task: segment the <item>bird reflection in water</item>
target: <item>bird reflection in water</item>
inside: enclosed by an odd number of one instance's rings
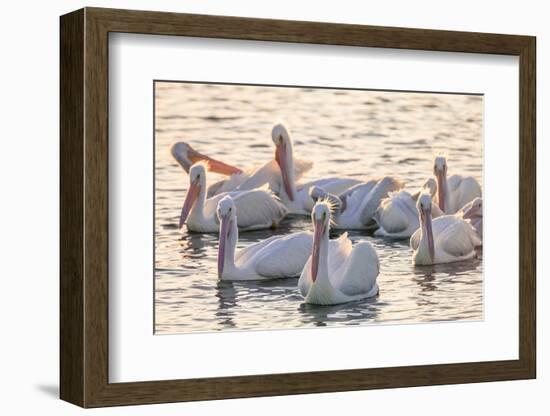
[[[295,300],[300,297],[296,292],[297,279],[293,278],[287,278],[283,279],[276,279],[264,281],[243,281],[239,282],[217,281],[215,288],[215,296],[217,299],[217,308],[214,315],[220,320],[221,329],[241,328],[246,324],[235,322],[239,307],[243,304],[253,304],[257,306],[258,315],[265,315],[266,320],[275,319],[282,313],[277,309],[269,306],[271,300],[278,300],[282,297],[291,300]]]
[[[302,316],[301,323],[308,324],[313,324],[316,326],[325,326],[329,323],[345,322],[349,325],[353,325],[353,321],[357,321],[357,324],[363,324],[375,321],[378,314],[378,310],[377,305],[378,301],[378,297],[336,305],[317,305],[302,303],[299,305],[298,309]]]

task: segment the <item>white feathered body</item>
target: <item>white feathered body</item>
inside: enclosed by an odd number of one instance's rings
[[[380,180],[373,180],[353,186],[343,193],[338,196],[345,208],[344,212],[335,212],[333,216],[333,221],[332,228],[337,229],[344,229],[367,230],[377,228],[377,224],[375,220],[376,213],[381,203],[391,192],[395,192],[402,187],[402,183],[392,177],[385,177]]]
[[[420,228],[413,234],[410,240],[410,244],[413,251],[413,264],[420,265],[424,265],[448,263],[470,259],[476,256],[475,246],[480,246],[481,242],[474,228],[466,221],[453,215],[446,215],[434,219],[432,222],[432,228],[434,243],[434,260],[430,259],[426,238],[422,235],[424,231]]]
[[[480,186],[476,179],[470,176],[452,175],[446,179],[447,181],[447,190],[445,198],[445,208],[444,210],[446,214],[453,214],[460,210],[465,205],[477,197],[481,197],[482,194]],[[439,201],[436,202],[441,206]]]
[[[483,210],[480,208],[478,208],[472,212],[473,205],[480,202],[480,198],[475,198],[462,207],[462,209],[458,211],[456,215],[460,218],[462,218],[468,213],[466,220],[475,228],[480,239],[482,241],[483,231]]]
[[[214,196],[207,199],[203,198],[202,204],[200,197],[193,207],[186,222],[188,231],[212,233],[219,231],[219,221],[216,214],[216,210],[218,203],[224,196],[228,195],[232,197],[239,212],[238,220],[238,226],[241,231],[246,231],[271,228],[276,227],[279,223],[287,214],[287,209],[275,195],[265,187],[248,191],[238,191],[220,194]]]
[[[338,304],[372,297],[377,295],[379,290],[376,280],[379,273],[379,262],[377,254],[371,244],[366,241],[359,241],[354,247],[345,233],[337,239],[328,241],[328,268],[325,275],[319,275],[314,283],[311,274],[311,256],[308,260],[301,274],[298,284],[299,290],[307,303],[326,305]]]
[[[312,233],[304,231],[282,236],[274,236],[260,242],[251,245],[239,251],[235,255],[234,265],[230,265],[225,269],[221,280],[233,281],[254,280],[262,280],[278,278],[295,277],[299,276],[311,253],[312,247]]]
[[[281,182],[278,188],[273,190],[281,197],[281,201],[285,204],[290,214],[301,215],[309,215],[314,205],[315,201],[310,197],[309,192],[312,187],[317,186],[323,188],[326,192],[338,195],[355,186],[362,183],[362,182],[356,179],[348,178],[328,177],[297,185],[294,201],[290,201]]]
[[[408,239],[418,230],[420,226],[418,210],[416,206],[416,202],[413,197],[409,192],[404,190],[390,195],[390,197],[382,201],[375,217],[379,227],[375,232],[375,236],[397,239]],[[444,214],[437,205],[432,204],[432,215],[434,219]]]
[[[268,184],[269,188],[278,194],[282,183],[281,172],[279,166],[275,160],[272,160],[259,167],[240,173],[234,174],[225,179],[219,181],[211,185],[208,189],[208,196],[210,197],[217,194],[235,191],[243,191],[255,189]],[[294,174],[296,179],[301,178],[306,172],[310,170],[313,164],[309,161],[298,159],[294,160]]]

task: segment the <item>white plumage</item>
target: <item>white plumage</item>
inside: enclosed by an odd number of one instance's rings
[[[270,161],[258,167],[239,173],[232,174],[229,178],[221,180],[211,185],[208,190],[208,196],[226,192],[248,190],[257,188],[267,184],[269,188],[277,192],[279,191],[282,185],[281,172],[279,166],[275,160]],[[310,170],[312,166],[312,162],[307,161],[300,159],[296,159],[294,165],[294,177],[298,179],[302,177],[306,172]]]
[[[268,184],[270,188],[278,193],[283,185],[283,180],[281,170],[281,164],[277,158],[280,151],[278,145],[276,149],[275,158],[269,161],[264,164],[248,170],[243,170],[212,158],[201,153],[192,148],[188,143],[182,142],[177,142],[171,146],[171,154],[184,170],[189,173],[192,164],[201,161],[206,162],[206,166],[209,171],[228,176],[228,177],[212,184],[208,187],[207,196],[211,197],[218,194],[235,191],[242,191],[255,189],[264,185]],[[294,180],[298,180],[313,166],[312,162],[296,158],[295,159],[291,153],[292,165],[293,172],[291,176]],[[279,129],[277,124],[273,129],[273,135],[279,134]],[[291,141],[288,150],[292,153],[292,145]]]
[[[206,169],[203,163],[197,163],[192,166],[189,172],[190,186],[182,210],[180,218],[180,229],[186,222],[188,231],[205,232],[217,232],[219,227],[216,209],[219,201],[226,195],[231,196],[240,212],[237,224],[242,231],[262,229],[275,227],[285,216],[287,212],[286,208],[280,201],[267,187],[245,191],[238,191],[220,194],[206,199]]]
[[[457,216],[466,220],[475,228],[481,241],[483,233],[483,207],[482,198],[477,197],[465,205],[462,209],[457,212]]]
[[[299,179],[312,168],[312,162],[295,158],[291,136],[287,127],[283,123],[275,124],[272,130],[272,140],[275,145],[275,155],[274,159],[259,167],[248,171],[244,171],[232,166],[208,157],[192,149],[188,144],[181,142],[172,146],[172,155],[185,170],[189,171],[189,161],[202,160],[206,161],[209,170],[230,176],[228,178],[212,184],[208,189],[207,197],[227,192],[251,190],[267,184],[271,190],[279,196],[289,213],[296,214],[309,215],[314,204],[309,195],[310,188],[314,186],[321,186],[329,193],[339,194],[351,187],[361,183],[358,179],[347,178],[329,177],[298,184]]]
[[[326,202],[320,201],[314,206],[312,214],[314,229],[313,247],[311,256],[304,267],[298,283],[299,290],[307,303],[325,305],[338,304],[370,297],[376,296],[379,290],[376,280],[379,273],[379,263],[377,254],[371,244],[366,241],[362,241],[353,246],[346,233],[335,240],[329,240],[330,218],[330,208]]]
[[[375,236],[397,239],[401,239],[410,238],[420,225],[419,220],[419,214],[416,206],[416,202],[421,192],[428,192],[433,197],[436,191],[436,183],[433,178],[429,178],[424,184],[418,192],[411,194],[404,190],[392,194],[387,198],[383,200],[375,216],[375,219],[379,227],[375,232]],[[432,204],[432,217],[435,218],[444,214],[437,205]]]
[[[418,265],[425,265],[454,262],[473,258],[476,256],[475,247],[482,244],[474,228],[466,221],[455,215],[445,215],[432,220],[431,215],[431,199],[429,195],[423,193],[420,197],[417,203],[417,208],[419,212],[421,226],[412,236],[410,240],[410,244],[413,251],[413,264]]]
[[[313,200],[327,199],[331,202],[332,208],[332,228],[339,229],[347,229],[364,230],[373,229],[377,227],[375,219],[375,215],[383,199],[387,197],[390,193],[398,190],[402,187],[402,183],[393,177],[388,176],[378,180],[373,180],[353,186],[339,195],[335,195],[318,186],[310,188],[310,195]]]
[[[238,229],[237,224],[240,214],[240,210],[230,196],[225,196],[218,202],[217,216],[220,223],[218,261],[218,275],[220,280],[236,281],[241,280],[262,280],[275,278],[292,277],[298,276],[303,268],[311,252],[312,244],[312,232],[300,232],[282,236],[274,236],[263,241],[251,245],[235,253],[235,248],[238,241]]]
[[[434,174],[437,180],[437,197],[436,201],[441,210],[447,214],[454,214],[469,202],[477,197],[481,197],[481,187],[475,178],[469,176],[453,175],[447,178],[447,165],[446,158],[442,156],[437,156],[434,161]]]

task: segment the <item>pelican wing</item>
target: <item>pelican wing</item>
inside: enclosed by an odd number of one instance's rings
[[[434,229],[434,239],[437,245],[448,254],[454,257],[462,257],[470,253],[474,250],[475,246],[480,245],[480,241],[474,228],[464,220],[451,216],[444,216],[446,217],[441,217],[434,221],[434,225],[441,219],[445,221],[446,224],[443,228],[440,224],[438,227],[437,235]]]
[[[420,242],[421,236],[421,228],[418,228],[412,235],[410,239],[410,244],[412,251],[417,250]]]
[[[351,216],[355,212],[362,224],[366,225],[370,223],[374,217],[383,199],[387,197],[390,192],[394,192],[402,188],[402,183],[389,175],[379,180],[370,181],[365,184],[355,186],[349,190],[351,191],[346,200],[346,206],[350,208],[349,213]],[[343,215],[347,215],[346,211]]]
[[[340,195],[349,188],[356,185],[363,183],[358,180],[350,178],[346,178],[328,177],[329,178],[324,178],[307,182],[297,187],[298,192],[305,190],[307,192],[309,192],[309,189],[314,186],[318,186],[328,193],[336,195]]]
[[[482,245],[482,241],[481,240],[483,233],[483,220],[481,216],[480,218],[476,218],[468,220],[472,226],[476,229],[479,239],[480,239],[479,244],[480,245]]]
[[[434,237],[434,242],[438,243],[437,242],[439,237],[445,230],[445,229],[453,224],[453,220],[457,218],[452,215],[445,215],[432,220],[432,230]],[[421,237],[421,227],[419,227],[414,233],[411,237],[410,242],[411,247],[413,250],[417,250],[420,243]]]
[[[352,250],[352,245],[351,241],[348,237],[348,233],[346,232],[336,239],[329,241],[328,256],[329,256],[328,263],[328,270],[329,276],[334,275],[346,261],[349,255]]]
[[[432,201],[432,207],[431,211],[432,215],[432,218],[435,218],[446,215],[439,207],[436,203]]]
[[[274,194],[266,188],[240,192],[233,192],[229,194],[233,197],[238,213],[237,220],[239,228],[246,229],[253,229],[259,226],[264,226],[272,224],[276,225],[283,219],[287,212],[286,208]]]
[[[280,171],[277,163],[274,159],[259,167],[248,172],[248,179],[241,184],[235,190],[243,191],[255,189],[268,184],[269,188],[273,190],[278,189],[280,179]]]
[[[470,176],[452,175],[447,180],[448,188],[453,206],[452,212],[456,212],[466,204],[477,197],[481,197],[481,188],[476,179]]]
[[[345,190],[345,191],[338,195],[346,204],[346,206],[359,206],[361,202],[372,190],[376,186],[377,180],[371,180],[365,183],[360,183],[353,186]]]
[[[447,178],[447,181],[448,191],[453,192],[454,192],[459,189],[459,188],[462,184],[464,177],[460,175],[451,175],[451,176]]]
[[[374,249],[370,243],[366,241],[361,241],[355,245],[347,257],[345,261],[333,275],[332,282],[341,292],[349,296],[364,294],[368,294],[368,296],[375,296],[378,289],[376,284],[376,280],[379,273],[379,262],[378,257]]]
[[[234,174],[227,178],[214,183],[208,187],[207,196],[211,197],[222,193],[234,191],[235,190],[249,179],[249,174],[245,173],[240,173],[238,174]]]
[[[235,189],[240,190],[248,190],[258,188],[268,183],[270,189],[278,193],[282,183],[280,168],[277,162],[273,159],[253,171],[248,172],[248,178]],[[305,160],[297,159],[294,161],[295,165],[295,179],[297,180],[312,168],[313,163]]]
[[[389,197],[383,200],[378,209],[375,217],[379,225],[388,233],[392,233],[393,234],[403,232],[407,229],[412,222],[418,219],[418,213],[413,199],[407,191],[400,191],[400,192]]]
[[[464,217],[464,213],[471,209],[474,203],[474,199],[467,203],[460,209],[457,211],[456,215],[460,218]]]
[[[231,175],[229,178],[216,182],[208,187],[208,197],[210,197],[221,193],[239,191],[247,191],[262,187],[267,184],[273,190],[277,190],[279,186],[280,171],[275,160],[271,160],[263,165],[254,169],[251,169],[241,173]]]
[[[240,250],[235,253],[235,263],[241,267],[244,267],[249,261],[253,260],[257,253],[270,244],[276,240],[281,238],[281,236],[276,235],[266,239],[250,245]]]
[[[311,270],[311,265],[312,257],[311,259],[311,252],[306,263],[303,268],[298,282],[298,289],[301,295],[305,298],[308,293],[312,283]]]
[[[255,268],[259,275],[270,277],[292,277],[299,276],[312,252],[312,234],[309,232],[300,232],[275,239],[267,245],[263,246],[261,250],[257,252],[255,262]]]

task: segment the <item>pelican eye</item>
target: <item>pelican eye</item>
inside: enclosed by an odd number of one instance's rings
[[[326,212],[323,212],[323,223],[326,219]]]

